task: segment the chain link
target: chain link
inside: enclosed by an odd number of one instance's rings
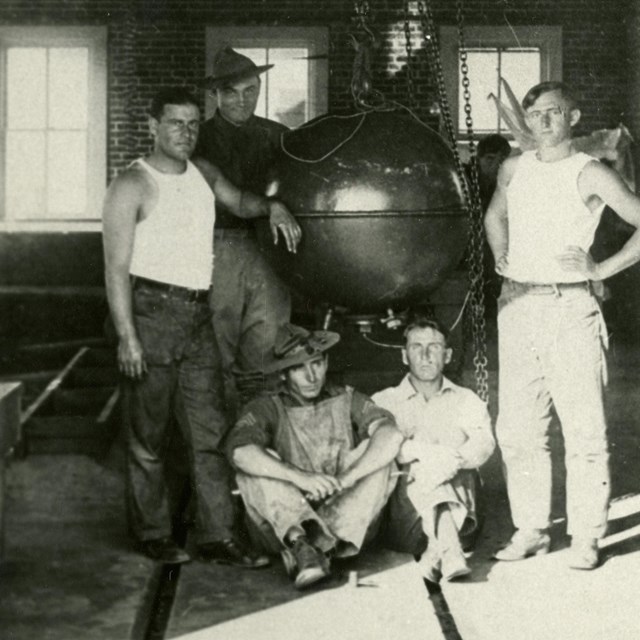
[[[357,0],[354,4],[356,29],[358,33],[349,33],[356,53],[353,64],[351,83],[351,92],[356,108],[362,110],[378,107],[386,103],[383,94],[373,88],[372,63],[373,50],[379,46],[377,34],[369,27],[369,18],[370,8],[368,0]]]
[[[460,56],[465,117],[471,162],[470,181],[465,180],[465,173],[457,146],[456,133],[446,93],[446,89],[433,13],[428,1],[418,0],[418,9],[422,30],[422,35],[432,77],[436,84],[442,124],[447,135],[454,158],[469,216],[468,272],[471,294],[467,313],[471,327],[474,355],[473,360],[477,393],[483,400],[488,401],[488,378],[486,348],[486,330],[484,314],[484,281],[483,258],[484,239],[477,164],[475,157],[475,146],[472,117],[470,84],[463,29],[464,23],[462,0],[457,0],[457,13],[458,41]]]
[[[483,400],[487,401],[489,396],[486,345],[485,307],[484,300],[484,239],[483,216],[479,185],[478,166],[472,115],[470,83],[467,52],[464,40],[464,25],[463,0],[457,0],[458,44],[462,82],[465,118],[470,158],[470,239],[468,257],[470,286],[471,294],[469,311],[474,351],[474,368],[477,392]]]
[[[411,34],[410,11],[410,0],[405,0],[404,9],[404,28],[406,55],[407,59],[406,64],[407,95],[410,108],[416,110],[417,104],[415,94],[415,83],[413,75],[412,61],[413,51]]]

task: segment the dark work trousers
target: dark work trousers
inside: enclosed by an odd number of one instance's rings
[[[179,426],[187,449],[192,487],[196,500],[196,542],[201,544],[230,537],[233,520],[233,508],[230,491],[230,469],[219,445],[228,430],[224,412],[224,391],[220,356],[213,331],[207,301],[190,301],[168,292],[145,288],[144,283],[134,288],[133,301],[134,322],[143,348],[148,371],[141,380],[127,382],[129,418],[127,463],[129,512],[133,531],[139,540],[147,540],[171,535],[171,517],[165,479],[164,459],[173,417]]]
[[[253,231],[237,229],[217,229],[215,233],[213,283],[211,302],[215,332],[223,361],[227,398],[237,411],[241,406],[266,389],[274,389],[279,379],[278,374],[265,377],[264,366],[271,358],[277,330],[280,325],[290,320],[291,304],[289,291],[263,257]]]

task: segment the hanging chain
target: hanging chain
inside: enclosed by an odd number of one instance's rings
[[[470,315],[474,353],[474,365],[477,393],[484,401],[488,400],[488,379],[486,349],[486,331],[484,315],[483,229],[477,166],[474,152],[473,125],[471,110],[467,57],[463,34],[463,0],[457,0],[458,35],[464,100],[465,122],[472,155],[471,168],[471,185],[465,178],[465,173],[457,146],[456,133],[446,93],[446,89],[433,13],[429,2],[418,1],[418,7],[423,33],[423,39],[432,77],[436,84],[441,119],[450,144],[469,215],[469,234],[468,269],[470,284]]]
[[[463,0],[457,0],[458,47],[459,51],[463,93],[465,118],[470,159],[470,199],[469,203],[470,225],[470,236],[468,257],[470,288],[471,294],[469,311],[474,351],[474,365],[477,393],[486,402],[489,396],[486,345],[485,308],[484,299],[484,239],[483,214],[480,196],[478,168],[472,114],[469,70],[467,62],[468,56],[464,40],[464,23]]]
[[[373,51],[379,47],[379,39],[369,25],[369,3],[365,0],[357,0],[354,4],[356,15],[355,20],[357,27],[358,33],[350,33],[351,41],[356,53],[352,69],[351,92],[356,108],[368,110],[383,105],[385,101],[384,96],[373,88],[372,65]]]
[[[412,60],[413,51],[411,34],[410,15],[410,0],[405,0],[404,11],[404,26],[406,57],[406,70],[407,92],[409,107],[415,110],[417,106],[415,95],[415,84],[413,75]]]
[[[436,83],[437,92],[441,118],[454,156],[455,165],[459,175],[463,176],[463,168],[457,148],[455,130],[448,102],[446,96],[446,90],[443,71],[440,57],[435,24],[431,8],[427,2],[419,1],[417,5],[422,28],[422,36],[432,77]],[[461,179],[462,187],[466,202],[469,201],[468,187],[465,181]]]
[[[356,21],[358,22],[358,26],[365,31],[367,27],[367,22],[369,14],[370,8],[368,0],[356,0],[354,3],[354,9],[356,13]]]

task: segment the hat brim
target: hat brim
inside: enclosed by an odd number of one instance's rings
[[[275,66],[272,64],[257,66],[253,69],[249,69],[217,77],[211,76],[207,76],[199,85],[205,89],[214,90],[226,84],[233,83],[252,76],[261,74]]]
[[[304,363],[322,354],[335,345],[341,339],[338,333],[327,331],[315,331],[314,335],[323,340],[322,345],[310,351],[304,349],[290,356],[279,359],[274,359],[264,367],[264,372],[266,374],[278,372]]]

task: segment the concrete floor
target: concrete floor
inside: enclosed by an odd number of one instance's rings
[[[490,514],[472,561],[474,572],[469,579],[444,586],[441,595],[429,597],[409,556],[376,549],[337,567],[336,577],[316,590],[301,594],[294,591],[279,562],[262,571],[250,572],[194,562],[170,573],[134,552],[126,532],[121,443],[117,442],[108,456],[102,459],[78,455],[39,455],[13,461],[8,470],[5,556],[0,566],[0,636],[3,640],[72,639],[178,638],[228,640],[252,638],[287,640],[404,638],[484,640],[521,639],[631,640],[640,637],[636,600],[640,587],[640,414],[638,347],[614,342],[610,363],[609,413],[614,495],[610,531],[603,543],[603,565],[595,572],[574,572],[564,567],[562,550],[566,545],[562,480],[562,441],[556,429],[552,445],[555,461],[553,554],[521,563],[496,563],[489,558],[493,550],[512,533],[497,455],[483,469]],[[396,355],[362,354],[361,344],[352,337],[334,357],[333,364],[348,381],[358,381],[368,392],[399,379],[400,367],[390,366]],[[161,580],[176,588],[172,606],[165,606],[163,631],[148,626]],[[379,373],[364,375],[362,364],[351,359],[354,350]],[[348,574],[357,570],[361,587],[349,587]],[[490,379],[494,399],[497,378],[493,370]],[[464,377],[471,384],[470,371]]]

